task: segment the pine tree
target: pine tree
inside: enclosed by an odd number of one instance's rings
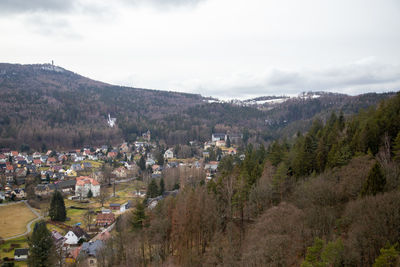
[[[159,190],[156,182],[153,178],[148,187],[147,194],[146,193],[147,198],[153,198],[158,196],[159,194]]]
[[[226,147],[229,148],[231,147],[231,142],[229,136],[228,134],[226,142]]]
[[[384,188],[386,184],[386,179],[383,173],[379,164],[380,163],[375,163],[373,167],[372,167],[364,184],[361,193],[362,196],[370,195],[374,195],[374,196],[378,193],[383,192]]]
[[[87,195],[87,198],[92,198],[93,197],[93,193],[90,188]]]
[[[146,168],[146,162],[144,156],[142,155],[138,163],[138,165],[143,172]]]
[[[140,202],[138,202],[136,206],[136,208],[134,212],[133,211],[132,221],[131,221],[134,232],[135,231],[142,229],[144,227],[145,219],[146,221],[145,209],[144,205]]]
[[[66,219],[66,211],[63,197],[61,193],[57,190],[53,194],[50,205],[49,215],[52,221],[65,221]]]
[[[164,191],[165,193],[165,187],[164,180],[165,179],[161,178],[160,183],[160,193],[158,194],[163,195]]]
[[[31,236],[28,241],[29,245],[29,251],[28,266],[37,267],[53,266],[52,264],[54,260],[53,256],[54,254],[54,246],[50,231],[48,230],[44,221],[38,221],[35,225]]]

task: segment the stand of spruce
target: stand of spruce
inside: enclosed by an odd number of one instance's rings
[[[32,235],[28,238],[29,248],[29,253],[28,266],[37,267],[53,266],[55,258],[54,257],[54,246],[52,237],[50,231],[48,230],[44,221],[40,221],[35,224]]]
[[[49,215],[52,221],[62,221],[62,222],[66,220],[66,210],[63,197],[61,193],[60,192],[56,190],[53,195],[51,201],[50,206]]]

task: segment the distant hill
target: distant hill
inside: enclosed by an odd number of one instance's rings
[[[260,105],[253,101],[252,104],[222,103],[204,98],[200,95],[116,86],[92,80],[57,66],[48,64],[36,65],[0,64],[0,147],[41,149],[50,148],[75,148],[87,145],[115,144],[124,140],[133,141],[149,128],[153,137],[169,145],[184,144],[191,140],[206,141],[214,131],[248,132],[251,140],[260,138],[265,141],[282,134],[292,134],[297,123],[301,122],[300,131],[306,130],[309,121],[317,115],[324,116],[334,110],[342,110],[347,114],[352,114],[360,109],[373,105],[393,94],[368,94],[355,97],[335,94],[322,94],[317,98],[290,98],[283,101],[268,101]],[[117,119],[115,128],[109,127],[107,123],[108,114]],[[278,97],[264,97],[256,100],[273,100]]]

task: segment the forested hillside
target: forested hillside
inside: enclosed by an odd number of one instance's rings
[[[200,181],[181,184],[181,189],[177,197],[167,197],[152,209],[145,209],[140,203],[132,214],[120,217],[116,228],[117,234],[110,240],[98,262],[103,266],[150,265],[173,264],[183,266],[370,266],[396,266],[399,262],[400,214],[400,94],[386,101],[373,108],[347,118],[338,114],[332,114],[326,122],[315,120],[310,130],[304,134],[299,133],[294,139],[276,140],[270,147],[247,145],[245,158],[241,160],[237,157],[225,156],[218,167],[218,176],[206,184]]]
[[[209,103],[199,95],[115,86],[89,79],[59,67],[47,64],[35,65],[0,64],[0,146],[24,150],[31,149],[40,150],[61,148],[65,149],[89,146],[120,143],[124,141],[134,141],[149,129],[152,134],[152,138],[168,145],[185,144],[189,141],[195,140],[203,142],[209,139],[212,132],[222,132],[243,133],[250,142],[270,142],[280,136],[292,137],[297,131],[305,132],[309,128],[314,117],[318,115],[324,122],[332,111],[341,112],[346,116],[375,104],[381,100],[389,97],[394,94],[370,94],[354,96],[324,93],[318,98],[294,98],[278,105],[268,106],[247,106],[228,103]],[[116,127],[112,128],[108,127],[106,120],[108,114],[117,119]]]

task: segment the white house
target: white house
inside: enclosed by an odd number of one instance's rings
[[[100,184],[94,179],[86,176],[76,177],[75,194],[75,195],[80,196],[86,197],[90,189],[94,197],[100,195]]]
[[[29,249],[25,248],[16,248],[14,252],[14,260],[17,261],[26,261],[28,259]]]
[[[170,159],[174,157],[174,155],[172,149],[169,149],[165,151],[164,156],[165,159]]]
[[[65,243],[69,245],[77,245],[80,239],[85,239],[88,237],[87,235],[83,229],[77,226],[76,226],[71,229],[73,230],[68,231],[68,233],[64,236],[65,238]]]
[[[225,133],[213,133],[212,136],[212,142],[214,142],[222,140],[226,141],[227,136],[226,135]]]

